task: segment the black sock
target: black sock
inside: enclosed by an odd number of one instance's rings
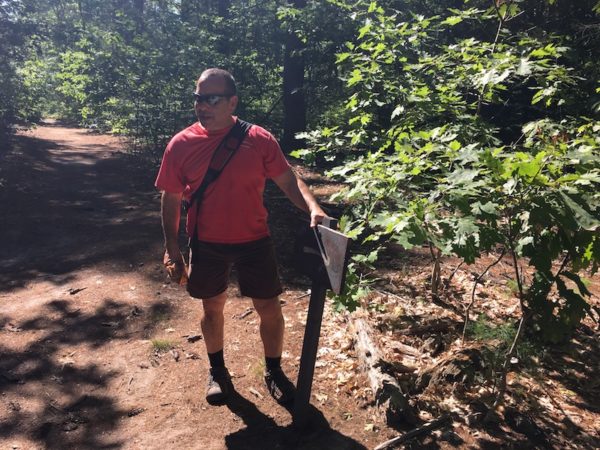
[[[208,356],[211,368],[223,368],[225,367],[223,350],[213,353],[208,353]]]
[[[266,368],[270,370],[272,369],[276,369],[281,368],[281,357],[265,357],[266,364]]]

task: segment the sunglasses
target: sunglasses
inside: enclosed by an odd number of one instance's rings
[[[210,106],[215,106],[221,99],[226,98],[230,98],[231,96],[232,95],[221,94],[217,94],[203,95],[195,93],[193,93],[196,102],[200,104],[205,103],[209,105]]]

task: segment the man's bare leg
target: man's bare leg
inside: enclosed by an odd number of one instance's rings
[[[284,320],[278,296],[270,299],[253,299],[253,305],[260,318],[260,334],[264,349],[265,357],[270,358],[274,358],[281,357],[283,347],[284,325]]]
[[[230,377],[228,372],[225,366],[223,353],[224,341],[224,307],[227,297],[226,292],[210,298],[203,299],[203,315],[201,321],[201,326],[208,355],[210,363],[210,367],[206,399],[211,404],[222,404],[227,398],[229,393]]]
[[[214,297],[203,299],[203,315],[201,321],[201,327],[206,347],[208,353],[214,353],[223,349],[224,343],[224,308],[227,297],[226,291]]]
[[[253,303],[256,310],[260,317],[260,333],[264,348],[266,366],[265,375],[265,380],[268,390],[275,400],[281,404],[289,404],[294,400],[295,389],[293,385],[282,371],[281,366],[281,358],[283,347],[284,325],[285,327],[284,318],[281,309],[279,298],[277,297],[270,299],[253,299]]]

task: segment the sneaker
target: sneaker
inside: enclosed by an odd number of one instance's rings
[[[265,382],[268,390],[271,395],[279,404],[286,405],[293,402],[295,394],[295,387],[291,381],[287,377],[280,367],[275,369],[267,369],[265,373]]]
[[[209,404],[222,404],[227,398],[229,394],[229,386],[231,382],[231,378],[228,370],[224,367],[218,367],[216,368],[210,368],[209,372],[208,383],[206,394],[206,399]]]

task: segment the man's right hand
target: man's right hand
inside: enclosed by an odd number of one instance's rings
[[[183,286],[187,281],[187,269],[178,244],[178,236],[180,217],[182,193],[171,193],[163,192],[161,196],[161,213],[162,223],[165,240],[165,253],[163,261],[171,280]]]
[[[168,274],[169,278],[180,285],[184,285],[188,282],[187,268],[181,252],[176,252],[174,257],[171,257],[168,251],[165,251],[163,262]]]

